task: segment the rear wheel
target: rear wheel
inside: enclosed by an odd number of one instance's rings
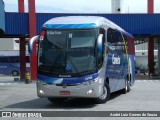
[[[125,87],[126,88],[122,89],[122,93],[125,94],[130,91],[130,80],[127,80],[126,78],[125,83]]]
[[[16,70],[13,70],[12,73],[13,76],[18,76],[19,74],[20,73]]]
[[[95,97],[95,102],[99,104],[104,103],[106,103],[109,98],[110,98],[110,90],[109,86],[105,81],[103,89],[103,93],[100,97],[96,98]]]
[[[55,98],[49,97],[48,100],[53,103],[61,103],[68,99],[69,98]]]
[[[130,80],[126,80],[128,81],[127,84],[128,82],[127,87],[127,92],[131,91],[130,90]]]

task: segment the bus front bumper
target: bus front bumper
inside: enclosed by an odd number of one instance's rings
[[[100,96],[100,94],[101,96],[103,91],[102,88],[103,88],[102,83],[100,84],[99,82],[93,83],[89,85],[82,85],[84,84],[73,86],[61,86],[53,84],[49,85],[51,84],[45,84],[45,85],[40,83],[40,82],[37,81],[37,95],[40,97],[69,97],[74,98],[74,97],[91,98],[96,98]]]

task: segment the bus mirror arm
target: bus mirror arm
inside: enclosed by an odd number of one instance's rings
[[[39,38],[39,35],[32,37],[29,41],[28,48],[30,55],[32,53],[33,45],[35,41]]]

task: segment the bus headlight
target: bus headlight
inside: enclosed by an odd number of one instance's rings
[[[99,78],[98,77],[92,80],[89,80],[82,83],[84,85],[89,85],[95,83],[99,81]]]
[[[98,77],[94,79],[94,81],[95,83],[99,81],[99,78]]]

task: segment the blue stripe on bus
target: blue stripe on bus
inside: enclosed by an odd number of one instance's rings
[[[73,84],[80,83],[91,80],[92,80],[98,77],[98,73],[94,73],[96,74],[93,74],[81,77],[71,78],[62,78],[64,79],[62,83],[63,84]],[[93,78],[91,79],[90,80],[89,78]],[[87,80],[87,79],[87,78],[89,79]]]
[[[90,80],[92,80],[98,77],[98,73],[95,73],[93,74],[81,77],[69,78],[58,78],[48,77],[43,75],[39,75],[38,73],[37,78],[38,79],[47,83],[51,83],[64,84],[73,84],[80,83]],[[63,79],[61,83],[57,83],[56,81],[60,80],[58,79]]]
[[[61,78],[59,78],[47,77],[48,76],[40,75],[38,73],[37,78],[37,79],[43,81],[47,83],[54,83],[59,79]]]
[[[95,28],[96,26],[96,24],[94,23],[86,23],[84,24],[47,24],[43,25],[43,27],[48,28]]]

